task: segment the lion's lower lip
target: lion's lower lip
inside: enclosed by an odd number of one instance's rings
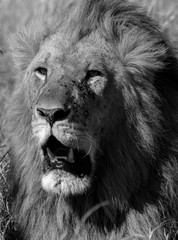
[[[91,163],[90,156],[85,154],[85,152],[81,150],[75,149],[70,148],[65,146],[56,139],[55,137],[51,136],[43,147],[44,159],[44,172],[50,171],[56,169],[65,171],[77,176],[82,177],[86,175],[90,176],[91,172]]]

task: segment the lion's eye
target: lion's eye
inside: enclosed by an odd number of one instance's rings
[[[37,67],[39,68],[35,69],[35,75],[40,79],[43,81],[46,79],[47,73],[47,69],[42,67]]]
[[[97,70],[89,70],[88,72],[87,70],[86,78],[87,80],[95,77],[100,77],[104,75],[99,71]]]

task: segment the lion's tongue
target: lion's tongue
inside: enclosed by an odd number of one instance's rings
[[[74,152],[72,148],[60,148],[54,149],[56,150],[52,152],[49,148],[47,148],[47,152],[50,158],[51,162],[57,162],[55,163],[62,161],[66,161],[72,163],[74,163]]]

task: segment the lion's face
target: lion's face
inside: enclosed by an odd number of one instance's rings
[[[176,203],[178,196],[176,189],[178,179],[176,174],[178,170],[177,157],[177,60],[169,43],[157,26],[138,8],[131,5],[125,1],[114,0],[108,1],[73,0],[69,1],[61,1],[61,9],[57,17],[48,27],[48,19],[39,24],[32,24],[21,30],[10,39],[10,51],[13,63],[12,68],[18,76],[16,77],[13,92],[6,109],[4,131],[10,144],[10,151],[12,158],[9,174],[8,184],[12,190],[12,206],[13,218],[18,224],[16,229],[20,229],[20,237],[27,239],[118,239],[135,238],[139,235],[146,239],[150,236],[150,229],[159,229],[154,234],[153,239],[163,239],[169,227],[162,223],[168,220],[177,222]],[[168,221],[171,229],[171,235],[177,228]]]
[[[105,127],[114,110],[114,104],[111,99],[116,99],[112,96],[116,93],[111,89],[114,84],[113,77],[110,73],[111,57],[114,62],[114,54],[108,54],[109,50],[104,40],[94,33],[89,37],[76,44],[70,44],[70,41],[56,35],[47,40],[41,47],[39,52],[27,70],[27,75],[30,74],[31,78],[28,82],[32,113],[32,134],[37,139],[41,154],[41,158],[43,166],[42,186],[45,190],[57,193],[70,194],[82,193],[90,187],[97,163],[97,158],[102,152],[99,147],[102,135],[106,135]]]

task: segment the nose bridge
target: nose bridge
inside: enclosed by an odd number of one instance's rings
[[[54,83],[49,83],[43,90],[38,99],[37,105],[40,107],[47,109],[54,109],[59,108],[64,109],[68,107],[70,96],[70,90],[68,85],[66,84],[68,83],[62,83],[60,84],[56,82]]]

